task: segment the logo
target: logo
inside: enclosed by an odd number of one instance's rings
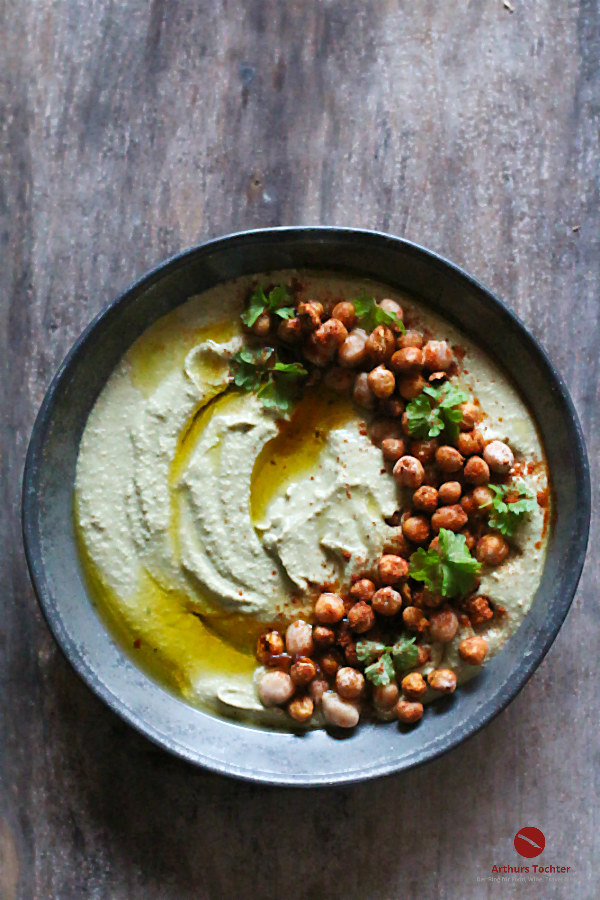
[[[545,847],[545,837],[541,830],[537,828],[528,826],[520,829],[514,839],[514,845],[515,849],[521,856],[532,859],[540,855],[543,851]]]

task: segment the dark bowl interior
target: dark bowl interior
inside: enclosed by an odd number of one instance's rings
[[[33,429],[24,475],[23,524],[28,565],[40,604],[56,640],[80,676],[115,711],[154,742],[185,759],[219,772],[266,783],[312,785],[351,782],[399,771],[434,758],[474,733],[506,706],[540,662],[560,628],[573,597],[584,560],[590,516],[590,490],[587,458],[578,419],[564,385],[541,347],[518,320],[496,297],[454,265],[411,243],[379,233],[333,228],[289,228],[247,232],[209,242],[166,262],[133,285],[96,319],[73,347],[50,386]],[[87,596],[75,546],[72,522],[72,491],[80,437],[92,405],[117,361],[149,324],[188,298],[220,282],[245,274],[300,267],[339,270],[374,279],[419,295],[432,308],[456,323],[504,366],[522,393],[538,424],[552,476],[554,519],[542,581],[530,611],[519,630],[479,676],[447,700],[435,703],[418,728],[405,734],[395,725],[366,725],[340,737],[320,730],[301,735],[263,730],[220,719],[189,706],[143,674],[114,642]]]

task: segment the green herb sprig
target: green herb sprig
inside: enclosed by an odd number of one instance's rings
[[[456,441],[459,433],[459,424],[462,418],[460,404],[469,400],[468,395],[447,380],[439,387],[427,385],[419,395],[407,404],[406,409],[408,430],[412,436],[423,440],[438,437],[442,432],[448,441]]]
[[[536,508],[536,501],[533,492],[529,490],[523,481],[519,481],[512,484],[502,485],[487,485],[494,495],[493,499],[487,503],[482,505],[482,508],[491,507],[490,515],[488,520],[489,526],[506,536],[512,536],[525,515],[530,513]]]
[[[384,309],[376,302],[375,298],[363,290],[359,296],[351,301],[355,309],[356,316],[361,326],[366,330],[370,332],[378,325],[385,325],[389,327],[395,327],[404,334],[406,330],[402,321],[396,313],[389,312]]]
[[[248,327],[252,327],[263,312],[270,312],[283,319],[290,319],[295,315],[295,311],[294,307],[289,305],[290,295],[288,289],[283,285],[275,286],[266,296],[262,286],[259,286],[249,298],[247,307],[241,316],[242,322]]]
[[[433,593],[448,597],[453,597],[465,594],[474,587],[476,577],[482,565],[472,556],[466,544],[465,536],[442,528],[439,533],[439,549],[428,549],[420,548],[411,555],[409,562],[409,574],[413,579],[423,582]]]
[[[230,375],[234,385],[242,390],[255,392],[265,408],[275,409],[284,414],[290,413],[300,393],[302,383],[309,373],[299,362],[285,363],[278,359],[276,351],[272,347],[254,348],[244,347],[231,358]]]
[[[387,646],[380,642],[364,640],[357,642],[356,651],[359,661],[369,663],[364,670],[365,677],[375,685],[388,685],[396,673],[411,668],[418,660],[418,649],[415,644],[415,638],[400,637],[393,645]]]

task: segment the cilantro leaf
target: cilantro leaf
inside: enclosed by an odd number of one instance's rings
[[[289,363],[284,363],[277,361],[273,367],[273,372],[279,372],[298,377],[308,376],[308,372],[301,363],[297,362]]]
[[[447,440],[454,441],[458,438],[459,424],[462,418],[460,404],[469,400],[468,395],[447,380],[441,386],[437,387],[430,385],[425,386],[421,394],[407,404],[406,409],[408,429],[413,436],[421,440],[437,437],[443,432]]]
[[[268,311],[284,319],[292,318],[295,314],[294,308],[286,305],[290,297],[288,289],[283,285],[275,286],[266,296],[262,286],[258,286],[248,301],[248,306],[241,316],[242,322],[248,327],[252,327],[263,312]]]
[[[244,347],[233,356],[230,365],[230,372],[233,384],[243,390],[256,392],[264,407],[268,409],[275,409],[286,415],[292,410],[300,392],[302,382],[309,374],[300,362],[285,363],[280,361],[274,349],[270,347],[254,348]]]
[[[249,298],[248,305],[245,311],[241,315],[242,323],[248,327],[252,327],[260,316],[266,309],[268,302],[263,289],[260,285]]]
[[[403,637],[396,642],[391,649],[391,654],[396,670],[402,670],[410,668],[414,666],[418,659],[418,649],[415,643],[416,639],[415,637],[408,639]]]
[[[367,331],[371,331],[378,325],[385,325],[389,327],[395,327],[405,334],[405,328],[403,322],[397,314],[384,310],[376,301],[374,297],[369,295],[364,289],[358,297],[351,301],[353,303],[358,321]]]
[[[453,597],[467,593],[474,585],[476,577],[482,566],[469,552],[464,535],[454,533],[446,529],[441,529],[439,533],[439,548],[426,550],[420,548],[411,555],[409,563],[409,575],[416,580],[424,583],[432,592],[447,597]]]
[[[262,348],[254,349],[244,347],[231,358],[230,370],[235,386],[247,391],[256,391],[260,385],[262,373],[273,353],[272,348]]]
[[[375,685],[386,685],[390,683],[395,674],[395,671],[390,652],[386,651],[378,660],[367,667],[364,672],[366,678],[370,680]]]
[[[362,640],[356,643],[356,651],[357,657],[360,662],[365,662],[369,663],[380,656],[386,649],[386,647],[383,643],[374,641]]]
[[[529,490],[523,481],[505,485],[487,485],[494,494],[492,501],[484,506],[491,506],[491,511],[488,521],[490,527],[497,530],[505,536],[512,536],[516,528],[522,520],[523,516],[533,511],[537,505],[533,492]]]

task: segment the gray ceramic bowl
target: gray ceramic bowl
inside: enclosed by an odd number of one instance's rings
[[[575,592],[585,556],[590,514],[589,470],[582,433],[566,388],[542,348],[504,304],[460,269],[431,252],[400,239],[378,233],[336,228],[276,228],[243,233],[211,241],[169,260],[136,282],[91,323],[67,356],[49,388],[33,430],[25,468],[23,500],[23,527],[28,564],[39,602],[57,642],[83,680],[118,714],[162,748],[209,769],[259,782],[304,786],[352,782],[400,771],[435,758],[480,729],[511,701],[541,661],[563,622]],[[289,267],[326,268],[367,276],[419,295],[434,309],[456,323],[509,371],[537,420],[547,455],[552,481],[555,514],[542,581],[530,611],[518,632],[485,668],[481,675],[451,698],[435,704],[419,726],[406,734],[395,725],[365,725],[342,737],[318,730],[301,736],[249,727],[206,714],[185,704],[141,672],[112,640],[87,596],[75,547],[72,522],[72,495],[78,445],[89,411],[115,364],[149,324],[194,294],[235,276]]]

